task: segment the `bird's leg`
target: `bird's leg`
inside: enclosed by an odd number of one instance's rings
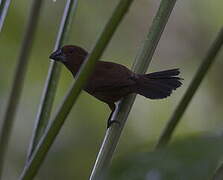
[[[110,113],[107,123],[107,128],[108,128],[114,123],[118,123],[116,124],[120,125],[120,122],[116,120],[112,119],[112,117],[116,109],[116,104],[112,104],[114,103],[110,104],[109,105],[109,106],[112,112]]]

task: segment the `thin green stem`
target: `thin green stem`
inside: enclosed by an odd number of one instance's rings
[[[106,174],[114,153],[127,118],[135,99],[136,95],[130,95],[117,104],[117,107],[113,115],[112,119],[114,119],[120,123],[120,125],[114,124],[107,130],[102,144],[98,155],[93,169],[89,180],[94,180],[103,179]],[[162,0],[160,4],[159,8],[153,21],[148,33],[147,38],[144,42],[143,47],[140,49],[139,54],[136,58],[132,69],[137,73],[145,73],[151,61],[152,57],[154,53],[163,31],[166,25],[170,15],[177,0]]]
[[[76,80],[73,84],[56,114],[54,118],[49,122],[52,122],[48,125],[46,130],[40,140],[29,161],[26,165],[19,179],[26,180],[34,179],[33,178],[39,169],[46,155],[59,132],[65,120],[76,100],[82,88],[88,77],[92,71],[96,62],[101,56],[123,17],[126,13],[128,11],[129,7],[133,0],[120,0],[116,8],[97,41],[93,49],[87,58],[77,76]]]
[[[218,166],[212,178],[212,180],[222,180],[223,178],[223,163],[221,162],[220,166]]]
[[[218,35],[215,40],[214,40],[202,62],[196,73],[194,78],[193,79],[181,101],[177,107],[165,128],[157,143],[156,148],[159,148],[165,146],[170,140],[174,131],[185,111],[202,81],[216,58],[216,57],[222,46],[223,42],[223,29],[221,29]]]
[[[5,18],[7,14],[8,10],[11,0],[2,0],[0,4],[0,32],[1,32],[4,22]]]
[[[0,133],[0,177],[1,177],[5,155],[13,124],[16,111],[19,101],[22,90],[25,75],[27,67],[28,59],[33,42],[34,36],[36,29],[42,4],[42,0],[33,0],[27,25],[25,29],[24,37],[22,43],[20,52],[17,60],[18,64],[17,64],[14,77],[12,86],[10,91],[10,95],[7,104],[6,110],[3,118],[3,122]]]
[[[59,76],[61,71],[61,65],[55,61],[52,61],[50,66],[49,69],[43,93],[36,118],[36,120],[33,135],[30,144],[29,150],[27,156],[27,161],[29,160],[35,148],[39,141],[47,126],[52,108],[53,103],[56,92],[57,86],[59,80]],[[60,47],[66,42],[66,38],[70,29],[77,6],[77,0],[67,0],[67,2],[65,6],[63,15],[61,21],[55,45],[54,50],[56,50]]]

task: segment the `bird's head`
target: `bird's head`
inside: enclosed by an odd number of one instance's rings
[[[75,61],[81,61],[79,60],[83,61],[86,57],[88,53],[82,48],[77,46],[71,45],[66,45],[61,48],[60,48],[51,54],[49,58],[66,64],[67,63]]]

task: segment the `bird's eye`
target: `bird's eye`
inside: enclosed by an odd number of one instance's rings
[[[68,49],[67,54],[71,55],[73,52],[73,50],[69,50]]]
[[[62,48],[62,52],[66,55],[72,55],[74,51],[74,49],[68,46],[65,46]]]

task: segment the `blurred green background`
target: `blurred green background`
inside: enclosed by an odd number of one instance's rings
[[[171,144],[166,148],[155,152],[151,152],[166,123],[185,92],[209,46],[222,24],[223,12],[223,1],[219,0],[212,1],[208,0],[189,0],[177,2],[167,26],[158,46],[150,67],[149,72],[173,68],[177,67],[181,69],[181,75],[184,79],[183,84],[169,99],[154,101],[138,96],[132,110],[118,146],[111,168],[109,179],[118,179],[123,180],[127,179],[172,180],[201,180],[210,178],[213,172],[223,157],[223,124],[222,120],[223,114],[223,85],[222,81],[223,53],[220,53],[216,62],[207,75],[182,119],[175,133]],[[83,92],[76,103],[56,141],[50,151],[36,179],[46,180],[75,179],[88,179],[106,129],[106,120],[110,112],[109,107]],[[28,70],[11,140],[4,173],[4,179],[9,180],[17,179],[22,170],[37,110],[50,62],[49,55],[53,49],[65,1],[58,1],[46,0],[43,6],[40,20],[35,40],[29,61]],[[123,64],[130,67],[144,39],[160,1],[152,0],[138,0],[133,3],[128,14],[122,22],[105,52],[102,59]],[[25,0],[12,1],[3,30],[0,35],[0,116],[2,118],[14,72],[17,58],[31,1]],[[116,4],[118,0],[109,1],[99,0],[86,0],[79,2],[78,8],[69,38],[68,44],[77,44],[89,50],[93,45]],[[54,112],[72,81],[72,75],[63,67],[63,71],[61,77],[54,106]]]

